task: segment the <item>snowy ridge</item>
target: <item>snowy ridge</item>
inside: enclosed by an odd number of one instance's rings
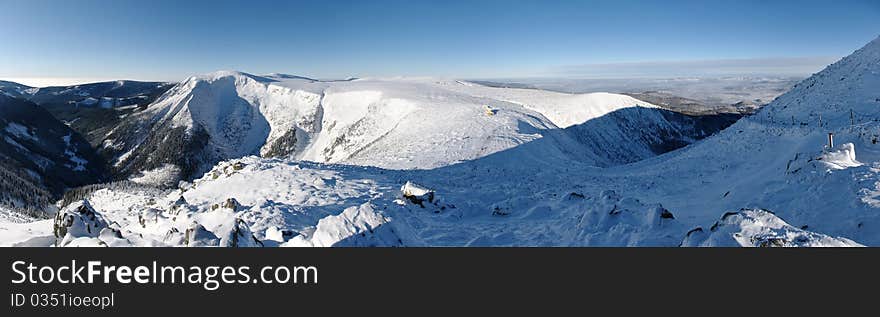
[[[700,227],[689,232],[681,246],[692,247],[728,247],[732,246],[753,247],[858,247],[862,245],[845,238],[837,238],[796,228],[786,223],[771,212],[765,210],[745,209],[738,212],[727,212],[707,232]]]
[[[494,88],[472,84],[456,88],[456,90],[488,98],[505,101],[517,104],[540,113],[549,119],[558,127],[565,128],[591,120],[621,109],[633,107],[658,108],[657,106],[623,94],[601,93],[569,94],[535,89],[505,88]]]
[[[696,120],[680,115],[653,113],[621,114],[607,122],[571,133],[553,131],[629,109],[656,109],[654,106],[623,95],[607,94],[574,95],[535,90],[499,89],[454,81],[425,78],[362,79],[342,81],[321,81],[290,75],[256,76],[232,70],[190,77],[167,92],[132,122],[148,122],[144,125],[133,124],[127,128],[130,134],[122,144],[114,165],[133,174],[173,164],[183,169],[183,178],[197,177],[216,162],[251,155],[285,158],[325,163],[342,163],[396,169],[429,169],[475,159],[543,138],[552,142],[540,142],[544,152],[559,152],[596,166],[607,166],[632,162],[682,146],[712,133],[729,123],[715,123],[695,130]],[[643,130],[653,131],[631,145],[624,142]],[[610,145],[616,153],[586,141]],[[183,140],[169,149],[167,139]],[[633,155],[619,155],[629,150]],[[169,154],[155,155],[157,151]]]
[[[230,158],[259,153],[264,144],[270,144],[284,133],[297,127],[296,121],[302,122],[314,119],[320,99],[319,95],[302,91],[295,91],[267,85],[268,79],[237,72],[219,72],[207,75],[192,77],[175,87],[150,106],[148,111],[159,116],[159,121],[172,121],[172,127],[182,126],[191,129],[197,128],[204,129],[212,138],[211,147],[223,157]]]

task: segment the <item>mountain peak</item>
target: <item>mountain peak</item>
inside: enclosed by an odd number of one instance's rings
[[[880,93],[877,89],[880,85],[880,36],[861,48],[797,84],[788,92],[780,96],[761,110],[759,119],[771,122],[809,126],[821,126],[830,130],[872,120],[877,113],[876,109],[880,106]]]
[[[240,71],[228,70],[221,70],[213,72],[194,76],[193,76],[188,79],[188,81],[194,80],[199,81],[207,81],[211,82],[226,78],[235,78],[236,80],[243,79],[251,79],[260,82],[264,83],[273,82],[277,81],[277,80]]]

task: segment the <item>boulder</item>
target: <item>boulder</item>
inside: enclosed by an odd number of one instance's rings
[[[56,240],[56,245],[61,246],[66,245],[68,242],[80,237],[96,238],[100,235],[101,230],[108,227],[107,221],[90,205],[89,201],[84,199],[78,202],[72,203],[57,213],[53,225],[53,230]]]
[[[401,191],[404,199],[414,204],[419,205],[423,207],[425,202],[433,203],[435,198],[435,192],[432,190],[420,185],[408,181],[402,186]]]

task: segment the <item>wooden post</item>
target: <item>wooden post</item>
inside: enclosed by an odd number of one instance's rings
[[[834,146],[833,135],[834,134],[829,132],[828,135],[828,144],[829,150],[833,148]]]

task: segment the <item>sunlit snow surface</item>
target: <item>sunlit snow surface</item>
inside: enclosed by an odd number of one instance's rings
[[[320,129],[305,134],[311,139],[296,158],[270,159],[249,156],[222,162],[199,179],[165,195],[105,190],[96,191],[88,201],[112,229],[103,234],[59,239],[81,245],[229,245],[230,235],[252,235],[239,246],[778,246],[880,246],[880,141],[880,39],[806,80],[756,114],[707,139],[669,153],[630,164],[599,167],[596,161],[574,156],[529,129],[562,127],[600,117],[618,108],[650,105],[595,103],[589,100],[606,97],[568,95],[531,90],[491,88],[459,82],[418,79],[368,79],[331,83],[300,79],[249,77],[220,73],[189,81],[196,85],[207,80],[229,80],[239,96],[253,100],[224,109],[201,108],[173,92],[150,107],[167,115],[183,126],[195,120],[219,132],[227,122],[216,122],[217,111],[244,111],[245,104],[259,105],[261,114],[273,114],[235,131],[223,149],[231,154],[248,154],[280,126],[301,124],[303,118],[320,118]],[[3,222],[4,243],[54,244],[51,231]],[[408,181],[435,192],[431,201],[408,200],[400,190]],[[825,148],[828,132],[834,133],[837,147]],[[219,90],[211,98],[229,97]],[[498,114],[486,113],[486,103]],[[266,94],[270,90],[282,90],[282,94]],[[335,147],[340,141],[351,146]]]

